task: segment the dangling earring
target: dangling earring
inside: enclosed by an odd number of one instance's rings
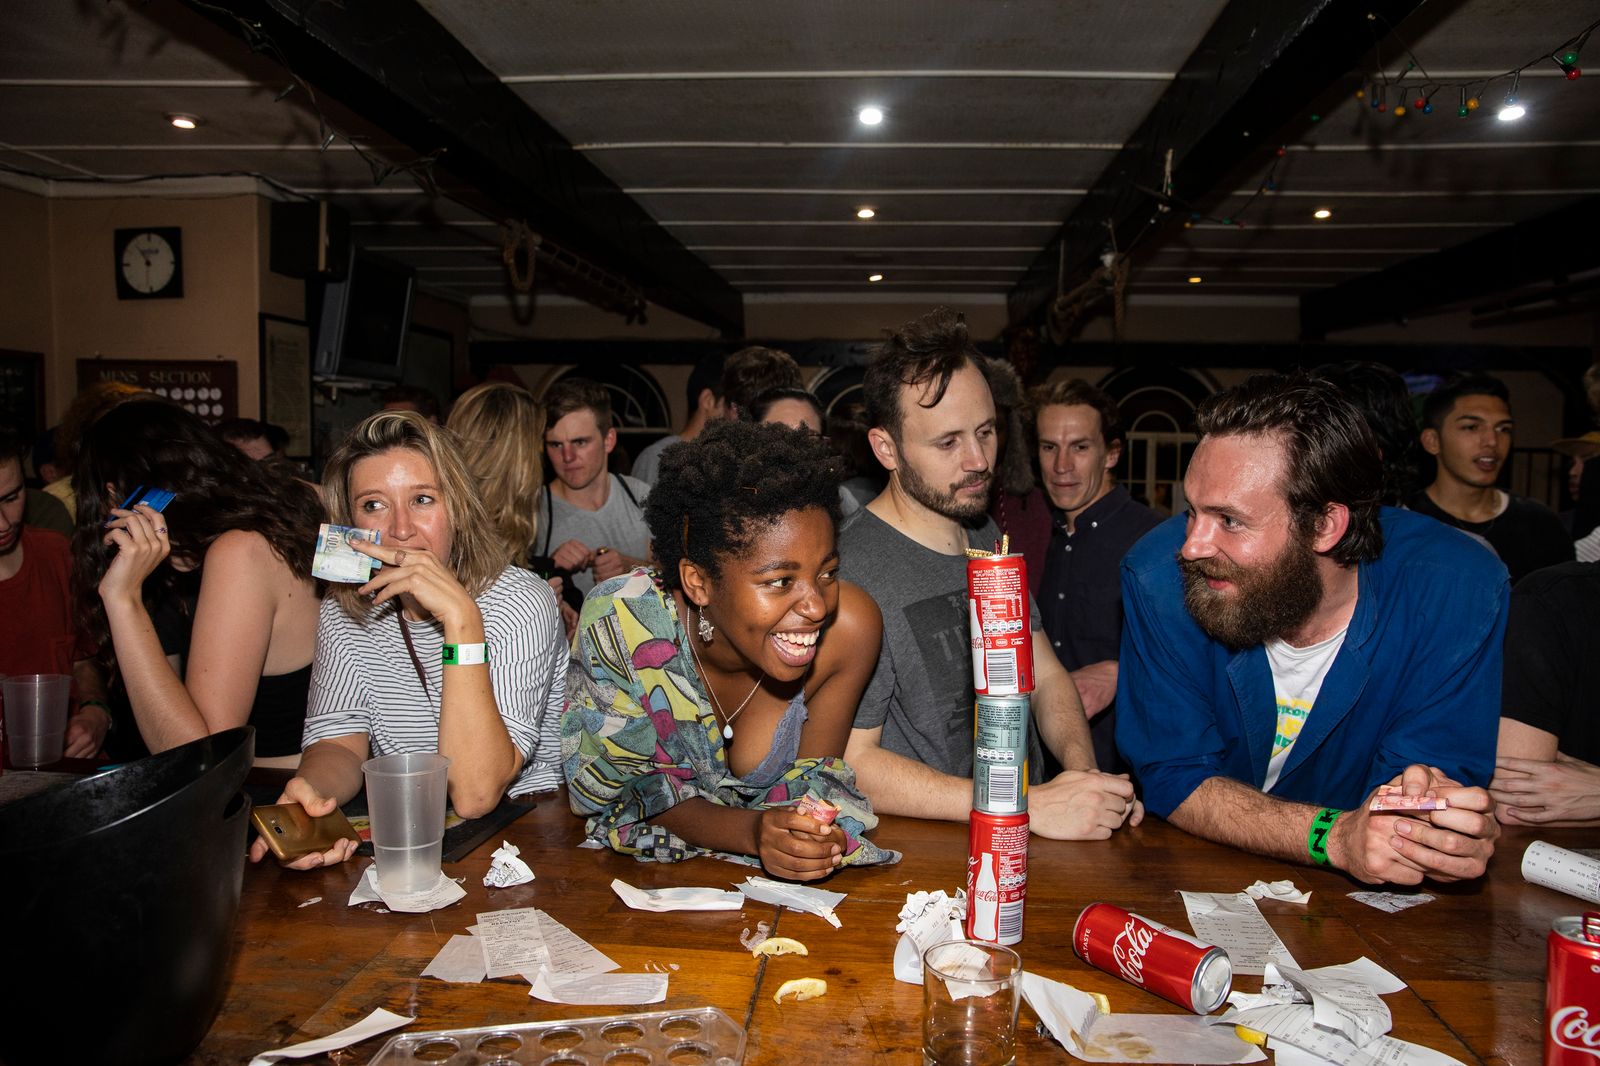
[[[708,645],[714,639],[715,627],[705,616],[703,612],[703,607],[697,606],[697,629],[700,640]]]

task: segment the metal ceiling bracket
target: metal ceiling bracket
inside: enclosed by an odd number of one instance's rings
[[[1377,40],[1375,26],[1400,24],[1423,0],[1231,0],[1144,120],[1119,151],[1057,233],[1008,294],[1008,316],[1013,325],[1036,322],[1058,291],[1057,263],[1066,262],[1066,286],[1095,270],[1108,221],[1126,252],[1149,227],[1177,225],[1177,213],[1161,213],[1162,198],[1135,186],[1152,184],[1157,176],[1186,202],[1200,201],[1234,170],[1271,148],[1271,139],[1260,134],[1279,129],[1338,78],[1352,71]]]
[[[421,154],[440,153],[433,175],[443,192],[491,218],[524,218],[530,227],[603,270],[626,277],[641,288],[645,298],[737,337],[744,330],[741,294],[674,237],[487,68],[414,0],[385,0],[381,3],[330,3],[317,0],[183,0],[188,7],[246,39],[267,37],[294,73]]]

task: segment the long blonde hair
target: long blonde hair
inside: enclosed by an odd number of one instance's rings
[[[482,502],[511,560],[520,563],[526,558],[537,532],[539,495],[544,484],[543,445],[546,422],[544,407],[526,389],[510,383],[494,382],[474,386],[455,401],[446,425],[456,434],[467,466],[477,482]]]
[[[451,532],[450,558],[444,561],[467,592],[475,598],[487,590],[510,561],[479,497],[478,487],[451,432],[410,411],[384,411],[373,414],[358,424],[329,460],[325,468],[321,491],[331,523],[354,526],[348,483],[355,463],[400,448],[413,450],[428,461],[437,479]],[[341,584],[331,590],[348,613],[359,618],[368,612],[366,601],[356,593],[358,586]]]

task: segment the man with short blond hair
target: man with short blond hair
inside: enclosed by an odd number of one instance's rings
[[[644,564],[649,555],[650,536],[643,509],[650,487],[643,482],[608,472],[609,457],[617,442],[609,396],[604,387],[587,379],[568,377],[555,382],[545,393],[546,424],[545,447],[556,478],[543,492],[535,556],[551,556],[557,569],[571,575],[574,585],[586,594],[595,584]]]

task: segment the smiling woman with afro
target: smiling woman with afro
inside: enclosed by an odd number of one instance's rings
[[[865,837],[877,821],[842,757],[861,695],[875,665],[882,625],[877,607],[862,590],[839,579],[836,535],[840,465],[821,439],[783,425],[725,422],[666,450],[647,507],[657,565],[599,583],[585,602],[568,678],[568,702],[562,725],[564,766],[573,810],[588,817],[588,838],[639,858],[669,861],[720,851],[755,856],[773,876],[802,881],[826,877],[840,866],[896,859]]]

